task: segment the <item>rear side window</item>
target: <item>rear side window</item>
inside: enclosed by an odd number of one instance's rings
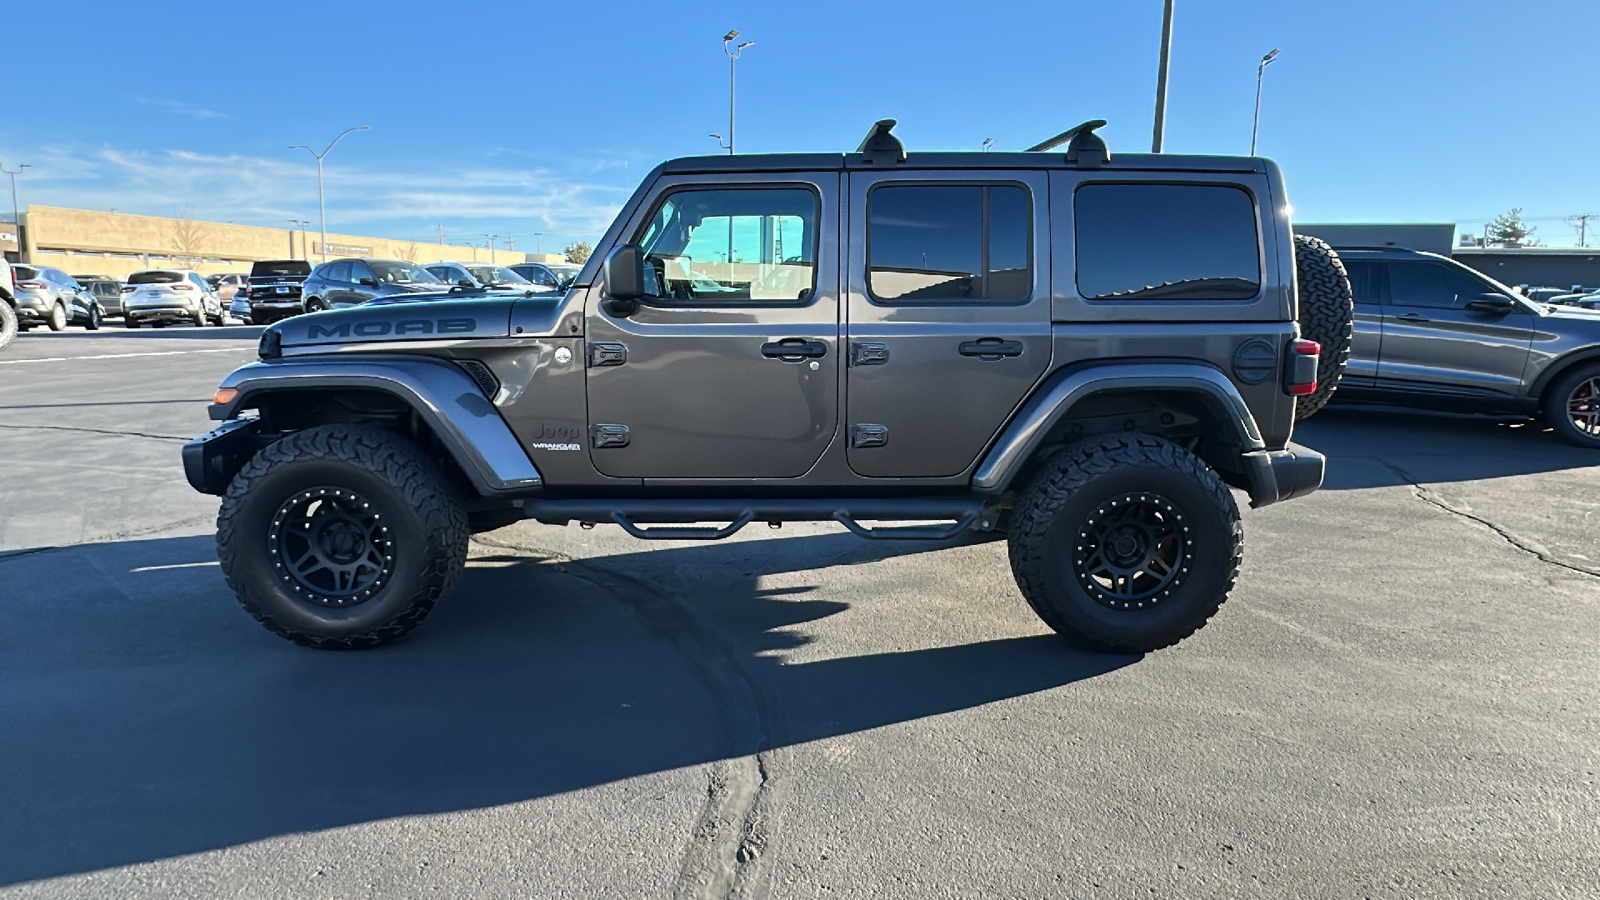
[[[1351,284],[1354,303],[1376,306],[1382,303],[1378,268],[1376,264],[1366,261],[1343,260]]]
[[[167,271],[146,271],[133,273],[129,279],[129,284],[172,284],[183,280],[183,276],[179,272]]]
[[[1461,309],[1470,300],[1482,294],[1494,291],[1491,287],[1468,274],[1443,263],[1398,261],[1389,264],[1389,292],[1391,305]]]
[[[1233,186],[1107,183],[1082,185],[1075,193],[1076,278],[1080,295],[1091,300],[1227,301],[1252,299],[1260,293],[1261,265],[1256,213],[1251,194]]]
[[[1031,294],[1031,205],[1027,190],[1019,185],[884,185],[871,191],[867,213],[868,248],[867,283],[869,294],[878,302],[899,303],[1026,300]]]

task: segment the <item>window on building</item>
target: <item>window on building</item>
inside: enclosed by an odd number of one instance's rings
[[[666,195],[637,239],[656,273],[660,299],[701,304],[806,301],[813,295],[819,200],[812,191],[801,188],[729,188],[679,191]]]
[[[1254,201],[1245,190],[1226,186],[1163,184],[1094,183],[1080,186],[1075,195],[1076,281],[1080,295],[1091,300],[1225,301],[1250,299],[1260,294],[1260,249]]]
[[[1031,206],[1027,190],[1018,185],[917,185],[883,185],[870,192],[867,214],[868,248],[868,292],[877,301],[902,303],[1025,300],[1031,293]]]

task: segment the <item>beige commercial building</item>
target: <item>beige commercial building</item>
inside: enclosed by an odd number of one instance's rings
[[[204,275],[247,271],[255,260],[297,258],[318,262],[324,257],[319,232],[270,228],[31,205],[22,214],[20,260],[59,268],[71,274],[104,275],[121,280],[134,271],[147,268],[191,268]],[[355,257],[401,259],[423,264],[447,260],[493,261],[503,265],[528,261],[555,262],[564,259],[558,254],[537,254],[454,245],[328,233],[325,258]],[[8,224],[0,224],[0,231],[12,231]]]

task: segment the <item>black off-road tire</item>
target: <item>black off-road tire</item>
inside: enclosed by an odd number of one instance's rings
[[[60,332],[66,329],[69,320],[69,316],[65,304],[58,303],[52,307],[51,312],[47,320],[47,324],[50,330],[54,332]]]
[[[1189,451],[1164,439],[1140,434],[1126,434],[1084,441],[1059,451],[1042,466],[1015,506],[1009,541],[1009,555],[1014,577],[1028,603],[1046,624],[1078,646],[1104,652],[1139,653],[1171,646],[1199,630],[1221,607],[1234,583],[1242,557],[1242,531],[1237,504],[1217,473]],[[1096,548],[1090,535],[1099,535],[1132,505],[1155,529],[1172,533],[1157,545],[1168,547],[1171,577],[1145,597],[1130,588],[1143,582],[1130,578],[1128,595],[1115,599],[1093,573]],[[1111,541],[1098,548],[1103,555]]]
[[[218,551],[223,573],[245,609],[270,630],[298,644],[321,649],[359,649],[394,642],[421,622],[458,576],[465,562],[469,535],[467,518],[446,489],[446,474],[413,443],[400,435],[370,426],[323,425],[290,435],[259,451],[232,480],[218,514]],[[289,530],[296,519],[285,514],[320,490],[336,495],[351,508],[370,509],[372,534],[383,531],[371,544],[384,561],[369,596],[350,596],[346,605],[308,591],[283,568],[288,542],[278,537],[279,529]]]
[[[1570,444],[1600,450],[1600,366],[1580,365],[1555,379],[1547,385],[1541,398],[1541,407],[1544,418],[1558,436]],[[1586,420],[1594,423],[1592,431],[1579,426],[1573,416],[1588,413]]]
[[[1307,418],[1321,410],[1333,396],[1347,364],[1353,337],[1353,294],[1347,272],[1339,256],[1328,243],[1315,236],[1295,234],[1294,241],[1298,295],[1298,319],[1302,337],[1321,344],[1316,392],[1296,398],[1296,421]]]
[[[4,299],[0,299],[0,351],[11,344],[19,332],[19,325],[15,311],[11,307]]]

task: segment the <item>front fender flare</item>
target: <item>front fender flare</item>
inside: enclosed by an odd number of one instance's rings
[[[1263,439],[1248,406],[1228,378],[1216,369],[1193,363],[1138,362],[1102,364],[1062,371],[1048,379],[1010,422],[976,469],[971,484],[978,493],[996,494],[1004,491],[1057,423],[1079,402],[1091,395],[1115,390],[1176,390],[1198,395],[1233,431],[1244,453],[1266,449]]]
[[[465,371],[450,362],[429,357],[362,355],[358,358],[298,358],[249,364],[228,375],[218,387],[235,389],[238,393],[228,402],[209,407],[212,420],[231,420],[267,395],[331,389],[361,389],[385,392],[405,402],[432,431],[479,493],[486,496],[526,492],[543,484],[539,472],[494,405]]]

